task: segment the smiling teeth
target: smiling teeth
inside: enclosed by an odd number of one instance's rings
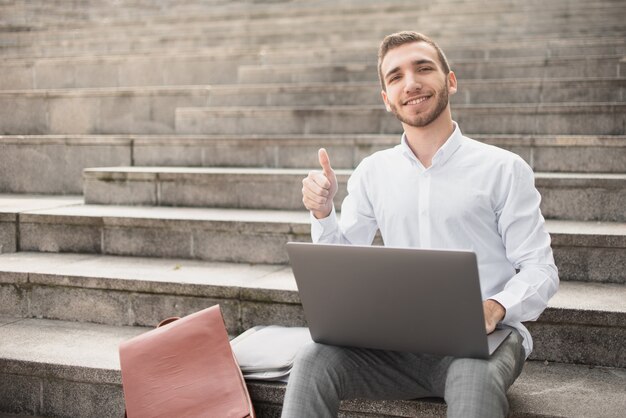
[[[414,99],[407,102],[406,104],[408,105],[412,105],[420,103],[429,98],[427,97],[422,97],[420,98]]]

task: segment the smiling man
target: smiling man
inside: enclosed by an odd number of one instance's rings
[[[473,250],[478,258],[486,333],[491,333],[499,322],[514,330],[488,361],[484,360],[310,344],[300,352],[290,378],[283,407],[283,417],[333,417],[337,415],[340,399],[408,399],[425,396],[444,397],[450,417],[504,417],[508,412],[507,390],[521,372],[525,359],[532,351],[532,338],[521,322],[536,320],[558,288],[558,276],[539,204],[540,196],[534,186],[533,172],[521,158],[510,152],[475,141],[463,135],[451,116],[449,97],[457,92],[457,80],[440,48],[429,37],[413,32],[402,32],[386,36],[379,49],[378,66],[384,104],[401,122],[404,130],[399,146],[366,157],[355,170],[348,183],[348,194],[342,205],[341,223],[337,219],[332,201],[337,191],[337,180],[325,149],[319,151],[320,171],[312,171],[303,181],[303,203],[311,212],[313,242],[370,245],[379,229],[386,246]]]

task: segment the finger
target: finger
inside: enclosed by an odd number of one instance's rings
[[[323,172],[318,171],[314,171],[314,172],[309,173],[308,179],[310,180],[318,186],[323,189],[330,189],[331,185],[330,178]]]
[[[330,178],[333,174],[333,170],[332,169],[327,151],[323,148],[321,148],[318,152],[318,156],[319,162],[322,168],[325,175]]]
[[[305,207],[309,210],[314,211],[321,211],[327,209],[325,204],[322,204],[315,201],[311,199],[307,196],[303,196],[303,203]]]
[[[326,177],[322,175],[318,177],[309,177],[305,178],[302,182],[305,189],[309,190],[313,193],[325,197],[329,195],[330,183]]]
[[[320,204],[325,204],[328,200],[327,196],[322,195],[314,192],[306,187],[303,187],[302,191],[303,197],[305,197],[312,201],[316,202]]]

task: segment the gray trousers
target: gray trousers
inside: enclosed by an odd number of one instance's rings
[[[290,376],[283,405],[282,418],[310,418],[337,417],[340,399],[400,400],[431,396],[445,398],[448,417],[505,417],[508,412],[507,390],[521,373],[525,359],[525,355],[520,334],[515,329],[488,360],[457,358],[379,350],[339,347],[310,343],[299,352]]]

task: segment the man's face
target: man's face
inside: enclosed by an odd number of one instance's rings
[[[386,88],[382,95],[387,110],[394,113],[401,122],[414,127],[425,127],[437,119],[447,107],[449,95],[456,93],[456,79],[454,73],[445,74],[439,62],[435,48],[425,42],[414,42],[394,48],[388,51],[382,62],[381,68]]]

